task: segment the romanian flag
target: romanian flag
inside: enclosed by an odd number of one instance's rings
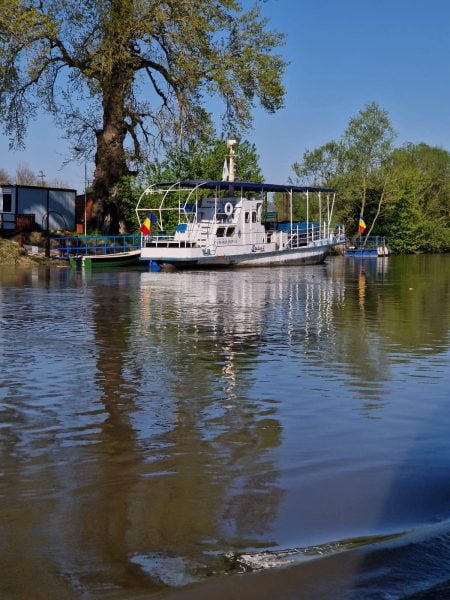
[[[359,221],[358,230],[360,234],[364,233],[365,229],[366,229],[366,225],[362,215],[361,215],[359,219]]]
[[[142,223],[140,227],[140,231],[143,235],[147,235],[150,233],[151,227],[151,222],[149,216],[147,216],[143,223]]]
[[[156,224],[157,221],[155,216],[151,213],[149,213],[143,223],[141,224],[140,231],[143,235],[149,235],[151,228],[152,224]]]

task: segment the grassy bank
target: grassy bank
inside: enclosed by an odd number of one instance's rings
[[[42,264],[52,263],[55,262],[40,256],[29,255],[25,249],[20,247],[17,242],[0,238],[0,266],[29,266],[37,263]]]

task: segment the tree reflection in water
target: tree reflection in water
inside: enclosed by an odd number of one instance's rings
[[[100,571],[95,577],[122,587],[149,585],[148,574],[157,587],[159,579],[170,583],[188,580],[193,574],[217,568],[216,552],[256,545],[271,546],[270,525],[276,514],[281,491],[277,485],[276,455],[272,452],[281,442],[281,428],[276,416],[276,404],[252,397],[252,364],[257,357],[265,325],[265,301],[240,280],[229,278],[230,287],[220,286],[220,279],[195,288],[195,274],[154,278],[141,274],[139,288],[134,277],[124,274],[114,290],[98,285],[93,288],[93,325],[96,343],[96,382],[102,392],[105,415],[98,438],[83,466],[86,488],[90,491],[70,509],[80,513],[78,528],[79,545],[97,553],[95,562]],[[182,557],[186,573],[170,573],[171,566],[179,571],[181,562],[169,563],[167,558]]]

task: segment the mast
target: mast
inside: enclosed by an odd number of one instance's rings
[[[235,178],[235,161],[234,163],[235,156],[235,152],[233,146],[237,143],[235,139],[230,139],[225,143],[227,144],[228,154],[225,159],[225,161],[222,178],[224,182],[225,181],[234,182]]]

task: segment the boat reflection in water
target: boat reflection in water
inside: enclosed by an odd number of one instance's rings
[[[86,275],[85,283],[92,296],[97,371],[94,379],[100,391],[104,418],[83,466],[84,482],[90,492],[83,503],[76,496],[69,512],[80,515],[71,540],[86,551],[91,547],[96,549],[97,576],[119,587],[134,586],[157,590],[161,585],[182,585],[212,572],[230,569],[226,554],[244,549],[270,548],[278,545],[273,528],[284,492],[279,480],[280,445],[284,434],[277,412],[283,399],[264,374],[266,363],[302,344],[305,349],[326,345],[333,318],[329,303],[344,292],[342,283],[327,282],[326,272],[305,267],[303,277],[276,269],[268,279],[265,269],[253,274],[222,272],[119,274],[114,279],[114,297],[105,293],[112,276],[104,274],[104,286],[98,276]]]

